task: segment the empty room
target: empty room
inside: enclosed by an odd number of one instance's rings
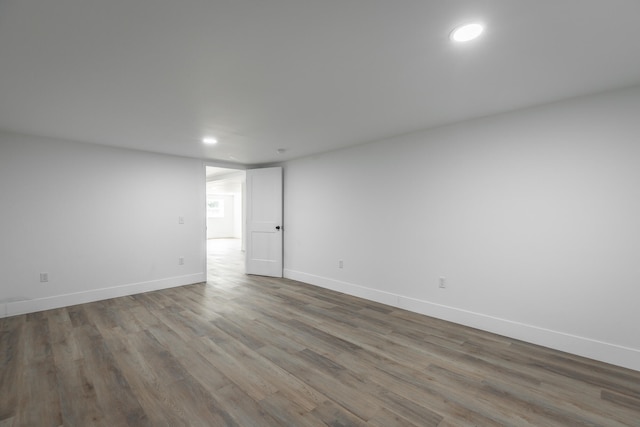
[[[0,0],[0,426],[567,426],[640,427],[640,29],[640,2],[629,0],[444,0],[109,0]]]

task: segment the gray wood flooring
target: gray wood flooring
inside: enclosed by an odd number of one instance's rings
[[[640,373],[612,366],[288,280],[246,276],[238,271],[236,258],[227,268],[211,267],[210,282],[15,317],[0,319],[0,426],[498,426],[640,426]]]

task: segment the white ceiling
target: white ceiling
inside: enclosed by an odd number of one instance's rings
[[[244,170],[238,170],[206,166],[206,180],[207,194],[236,194],[242,192],[242,185],[245,181],[246,175]]]
[[[157,0],[0,0],[0,129],[38,135],[245,164],[259,164],[298,157],[481,116],[640,83],[640,0]],[[464,46],[451,44],[447,35],[456,24],[478,19],[488,26],[482,38]],[[207,148],[200,141],[204,135],[215,135],[221,143]],[[278,148],[287,149],[283,155],[276,154]]]

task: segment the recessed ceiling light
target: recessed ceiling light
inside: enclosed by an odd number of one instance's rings
[[[204,137],[202,141],[204,144],[213,145],[218,143],[218,141],[216,138],[210,137]]]
[[[472,23],[457,27],[451,32],[450,37],[451,40],[457,42],[466,42],[475,39],[481,35],[484,30],[484,26],[479,23]]]

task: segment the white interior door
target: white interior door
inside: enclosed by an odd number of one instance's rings
[[[274,167],[270,168],[246,170],[247,223],[246,272],[251,274],[275,277],[282,277],[283,263],[283,247],[282,220],[283,198],[282,167]]]

